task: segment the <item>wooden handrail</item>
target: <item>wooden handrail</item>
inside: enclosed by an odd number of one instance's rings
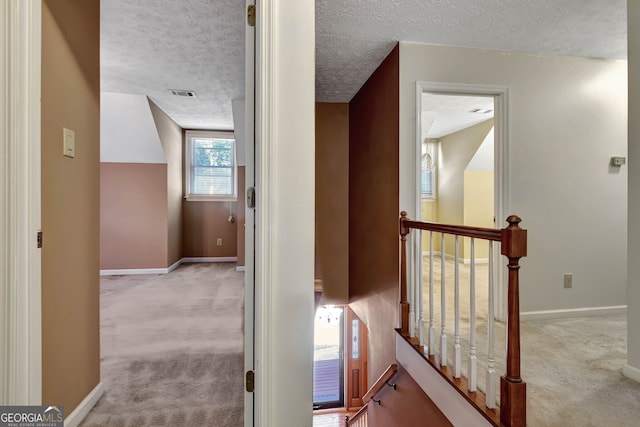
[[[507,349],[506,374],[501,377],[500,388],[500,419],[502,424],[508,427],[518,427],[526,425],[526,384],[520,376],[520,330],[519,307],[519,259],[527,255],[527,231],[519,227],[521,220],[518,216],[512,215],[507,218],[509,226],[503,229],[495,229],[452,225],[428,222],[413,221],[408,219],[407,213],[403,211],[400,216],[399,225],[401,241],[400,307],[400,331],[403,336],[409,337],[409,316],[410,308],[407,299],[408,290],[407,285],[406,237],[412,229],[416,229],[492,241],[499,241],[501,245],[501,254],[508,258],[508,274],[507,319]]]
[[[465,237],[469,237],[487,240],[497,241],[501,241],[501,230],[497,229],[486,228],[466,226],[461,226],[437,223],[433,222],[421,222],[405,219],[403,222],[406,229],[417,229],[461,236]],[[406,218],[406,212],[404,212]]]
[[[366,405],[386,384],[397,372],[398,370],[397,364],[390,365],[378,379],[369,389],[365,394],[362,399],[363,403]]]
[[[355,425],[359,418],[363,416],[367,413],[368,404],[374,397],[388,382],[397,373],[398,369],[397,364],[391,364],[365,394],[362,399],[363,405],[352,417],[346,416],[346,422],[347,426]],[[365,426],[366,424],[366,420],[364,420]],[[358,426],[363,424],[357,424]]]

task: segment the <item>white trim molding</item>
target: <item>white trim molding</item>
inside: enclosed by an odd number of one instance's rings
[[[104,393],[104,388],[102,382],[99,382],[96,386],[69,415],[64,419],[64,427],[77,427],[84,419],[102,396]]]
[[[184,263],[226,263],[237,262],[237,257],[185,257],[177,261],[167,268],[154,268],[132,269],[108,269],[100,270],[100,276],[127,275],[144,275],[167,274],[175,270],[180,265]]]
[[[147,269],[110,269],[100,270],[100,276],[107,276],[130,275],[148,275],[169,274],[169,268],[149,268]]]
[[[244,266],[236,266],[236,271],[239,272],[244,272],[246,271],[246,267]]]
[[[624,376],[633,380],[637,382],[640,382],[640,369],[639,369],[628,364],[625,364],[622,371]]]
[[[311,0],[273,0],[260,3],[257,8],[256,39],[256,75],[255,156],[256,160],[255,283],[255,390],[254,394],[255,424],[263,427],[312,425],[313,294],[314,272],[314,229],[315,147],[314,143],[315,67],[315,2]],[[290,351],[282,352],[292,341],[297,343]]]
[[[540,320],[549,319],[558,319],[580,317],[586,317],[602,315],[625,314],[627,311],[627,305],[622,305],[620,306],[594,307],[590,307],[571,309],[545,310],[540,311],[520,312],[520,321]]]
[[[2,71],[2,143],[0,150],[0,181],[2,197],[0,201],[0,294],[0,322],[3,336],[0,345],[0,404],[25,405],[39,405],[41,401],[42,380],[41,351],[41,253],[36,244],[36,237],[41,225],[40,123],[41,63],[41,0],[4,0],[0,6],[0,12]]]
[[[181,263],[218,263],[237,262],[237,257],[186,257],[181,259]]]

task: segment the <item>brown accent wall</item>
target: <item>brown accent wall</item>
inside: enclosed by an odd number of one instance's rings
[[[344,304],[348,302],[349,294],[349,104],[329,103],[316,103],[316,191],[315,196],[316,222],[315,226],[316,244],[316,279],[321,279],[323,286],[322,303]]]
[[[232,223],[228,222],[229,213],[236,215],[236,202],[216,202],[188,201],[184,200],[183,205],[183,257],[237,257],[237,228],[238,220]],[[217,238],[223,238],[223,246],[217,247]]]
[[[167,179],[166,183],[167,201],[167,224],[168,228],[167,245],[167,267],[182,259],[182,212],[183,190],[183,135],[182,128],[175,123],[172,119],[153,102],[149,100],[150,107],[167,162],[166,169]]]
[[[369,328],[369,384],[373,384],[376,379],[395,359],[395,333],[393,329],[398,323],[397,315],[399,271],[399,240],[398,233],[399,199],[399,48],[397,45],[351,101],[349,106],[349,274],[351,307]]]
[[[245,206],[246,201],[245,174],[245,166],[239,166],[237,170],[238,176],[238,197],[236,218],[237,236],[237,266],[245,266]]]
[[[42,15],[42,228],[44,235],[44,245],[42,251],[42,404],[64,405],[66,414],[70,414],[100,381],[99,296],[99,188],[100,124],[99,109],[100,93],[99,50],[100,0],[44,0]],[[76,157],[72,159],[62,156],[62,141],[63,127],[74,130],[76,139]]]
[[[369,427],[413,427],[417,425],[435,427],[449,427],[453,425],[404,369],[398,364],[398,374],[390,381],[396,384],[398,390],[386,387],[376,396],[381,400],[381,405],[372,404],[368,405],[368,417]]]
[[[129,269],[168,268],[167,243],[168,230],[167,197],[167,164],[133,163],[100,163],[101,190],[100,249],[101,247],[100,269]]]

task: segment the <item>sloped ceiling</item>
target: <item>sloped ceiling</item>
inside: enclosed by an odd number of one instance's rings
[[[626,59],[626,0],[316,0],[316,98],[324,102],[348,102],[399,40],[457,46],[618,59]],[[231,99],[243,98],[244,78],[244,54],[245,0],[102,0],[101,49],[103,90],[147,95],[184,128],[233,129]],[[195,90],[197,98],[178,98],[169,94],[168,89]]]

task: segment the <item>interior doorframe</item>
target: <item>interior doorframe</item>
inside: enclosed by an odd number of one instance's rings
[[[312,417],[313,316],[314,310],[314,255],[315,153],[314,135],[315,75],[315,4],[313,0],[272,0],[256,1],[255,150],[256,209],[255,214],[255,404],[254,423],[262,427],[293,425],[310,425]]]
[[[494,162],[495,166],[494,187],[494,210],[496,221],[496,228],[503,228],[501,225],[509,213],[510,205],[510,182],[509,157],[510,125],[509,105],[510,89],[506,86],[442,82],[416,81],[416,153],[415,157],[416,203],[416,215],[421,214],[420,174],[421,168],[420,156],[422,140],[421,97],[424,92],[442,95],[492,96],[494,100],[494,133],[495,137],[494,146]],[[506,299],[507,295],[507,272],[505,268],[495,268],[497,281],[495,289],[495,320],[506,321],[507,315]],[[419,277],[422,278],[422,258],[421,239],[415,239],[417,246],[413,261],[418,267]],[[497,267],[503,265],[498,261],[500,256],[497,248],[494,248],[494,261]]]
[[[40,405],[42,397],[41,276],[41,252],[37,245],[37,234],[41,226],[41,176],[40,143],[41,113],[40,109],[41,85],[41,24],[42,0],[5,0],[0,8],[0,24],[2,32],[0,36],[0,54],[4,60],[2,64],[1,115],[4,142],[0,155],[0,184],[3,188],[0,200],[0,292],[2,296],[0,322],[0,376],[3,380],[0,386],[0,405]]]

